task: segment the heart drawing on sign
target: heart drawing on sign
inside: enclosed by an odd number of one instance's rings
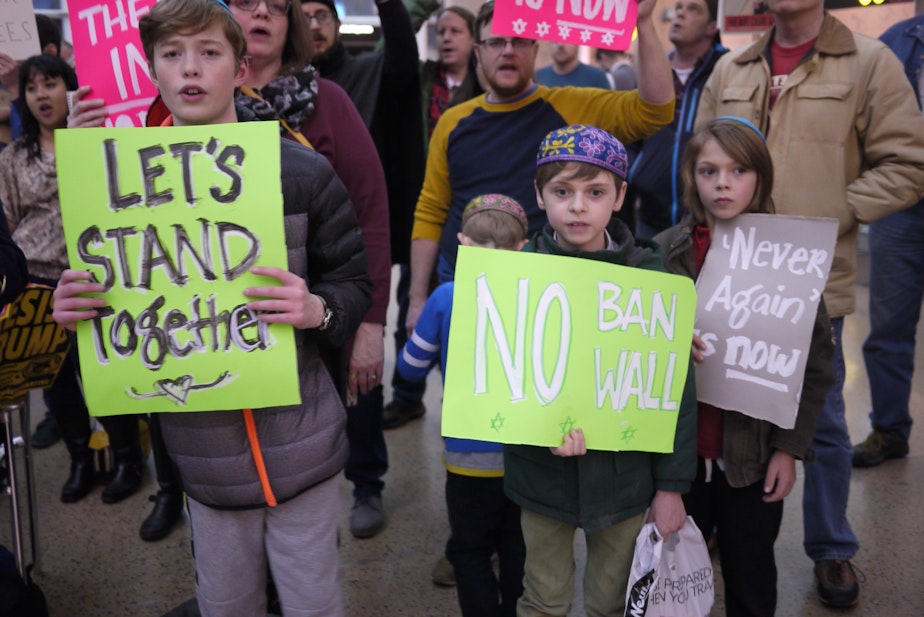
[[[156,387],[177,404],[185,404],[189,391],[193,385],[193,378],[189,375],[185,375],[176,379],[163,379],[155,382]]]

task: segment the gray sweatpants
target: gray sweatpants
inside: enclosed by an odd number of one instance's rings
[[[190,498],[188,504],[194,547],[199,609],[203,617],[261,617],[267,614],[265,585],[268,562],[277,589],[284,617],[343,617],[344,611],[338,577],[337,531],[339,514],[339,476],[335,476],[293,499],[277,506],[248,510],[219,510],[208,507]]]

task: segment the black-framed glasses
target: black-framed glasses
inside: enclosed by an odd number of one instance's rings
[[[479,42],[478,44],[483,46],[493,52],[498,53],[502,52],[509,42],[514,51],[521,51],[530,48],[535,44],[535,40],[516,37],[509,38],[507,37],[492,37]]]
[[[269,14],[277,16],[287,16],[291,5],[290,0],[230,0],[231,7],[247,12],[254,12],[262,2],[265,2],[267,11]]]
[[[334,21],[334,16],[332,12],[323,9],[317,11],[314,13],[304,13],[310,26],[312,20],[316,20],[319,25],[322,26],[328,25]]]

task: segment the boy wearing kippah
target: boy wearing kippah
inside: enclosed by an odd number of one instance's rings
[[[588,615],[610,616],[622,615],[635,542],[650,504],[650,518],[664,538],[683,527],[686,515],[680,494],[688,491],[695,476],[696,401],[692,368],[689,370],[678,416],[673,452],[669,454],[628,451],[588,451],[580,428],[565,435],[562,447],[550,448],[507,444],[504,449],[505,489],[507,496],[522,508],[521,526],[527,551],[523,595],[518,604],[518,616],[567,615],[572,604],[574,571],[573,540],[577,526],[584,529],[587,545],[587,563],[584,581],[585,607]],[[535,185],[539,207],[547,213],[549,224],[522,250],[602,261],[620,265],[664,272],[663,253],[654,242],[634,239],[626,226],[611,215],[621,208],[626,192],[627,157],[623,145],[609,133],[593,126],[575,125],[550,132],[539,147]]]
[[[451,533],[446,549],[446,555],[454,569],[459,602],[463,617],[515,616],[517,601],[523,590],[523,567],[525,552],[520,525],[520,508],[504,496],[503,446],[498,443],[448,437],[445,441],[444,464],[447,470],[446,497]],[[423,381],[438,360],[445,376],[454,282],[448,282],[438,287],[429,298],[410,338],[397,357],[397,370],[408,381]],[[527,215],[517,201],[503,195],[491,194],[477,197],[466,206],[458,239],[461,245],[515,251],[523,247],[528,229]],[[493,571],[492,556],[496,552],[499,558],[499,580]]]

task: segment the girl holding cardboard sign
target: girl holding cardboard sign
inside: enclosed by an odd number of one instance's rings
[[[684,496],[684,504],[707,540],[717,531],[728,615],[774,615],[777,574],[773,549],[783,515],[783,500],[795,485],[795,459],[807,457],[816,419],[833,380],[831,357],[833,350],[831,327],[822,301],[816,317],[796,425],[787,430],[736,411],[723,410],[700,401],[697,437],[698,473],[690,493]],[[668,271],[697,279],[711,243],[715,221],[732,219],[742,213],[774,213],[772,201],[773,167],[763,134],[746,119],[726,117],[715,119],[699,131],[688,144],[682,164],[685,204],[690,214],[682,223],[663,232],[654,239],[665,248]],[[692,354],[696,365],[706,361],[704,341],[694,334]]]

